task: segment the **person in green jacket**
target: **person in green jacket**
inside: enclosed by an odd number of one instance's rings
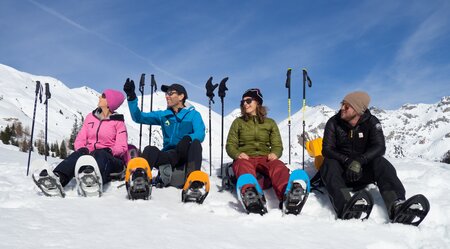
[[[267,117],[267,110],[263,103],[263,96],[259,89],[253,88],[248,90],[243,94],[240,106],[241,112],[241,116],[235,119],[232,124],[229,131],[226,144],[226,153],[234,160],[232,168],[235,174],[236,178],[247,173],[252,174],[257,180],[257,173],[263,176],[258,181],[260,185],[263,189],[270,188],[270,182],[281,204],[289,178],[289,170],[280,159],[283,149],[280,133],[277,125],[273,119]],[[244,193],[249,186],[244,185],[241,191]]]

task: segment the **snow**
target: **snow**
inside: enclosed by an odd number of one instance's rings
[[[387,223],[387,215],[381,197],[374,185],[369,185],[369,192],[374,196],[375,206],[369,219],[365,221],[352,220],[346,221],[336,219],[329,200],[325,195],[313,191],[299,216],[282,216],[275,195],[271,189],[266,191],[269,213],[263,216],[255,214],[247,215],[240,206],[234,194],[226,191],[222,192],[217,191],[221,181],[214,173],[211,179],[211,191],[203,205],[181,202],[181,190],[172,187],[161,189],[154,188],[151,200],[129,201],[126,196],[126,188],[116,188],[122,182],[113,182],[105,186],[105,194],[100,198],[95,197],[87,198],[78,196],[74,179],[65,189],[67,194],[66,198],[47,197],[40,193],[26,172],[27,153],[19,152],[15,147],[0,144],[0,155],[3,159],[0,163],[0,248],[184,248],[344,248],[450,248],[450,198],[448,194],[450,190],[450,165],[423,160],[397,159],[390,159],[396,167],[399,175],[407,190],[407,196],[419,193],[426,195],[431,202],[431,211],[419,227]],[[51,164],[59,161],[54,159],[49,159]],[[41,158],[33,153],[32,159]]]
[[[328,196],[312,192],[300,216],[282,216],[273,190],[266,190],[269,213],[265,215],[247,215],[240,206],[234,193],[218,191],[222,181],[217,176],[220,162],[221,114],[211,113],[213,130],[209,131],[209,109],[200,103],[190,102],[200,112],[208,130],[203,146],[203,170],[209,173],[209,132],[212,136],[212,164],[211,191],[203,205],[181,202],[181,191],[174,188],[154,189],[151,200],[128,201],[125,188],[116,188],[123,182],[113,182],[105,186],[105,194],[100,198],[83,198],[78,196],[73,180],[66,188],[67,198],[49,198],[40,193],[30,178],[26,176],[27,153],[19,152],[18,148],[0,143],[0,233],[0,248],[194,248],[370,248],[450,248],[450,181],[450,165],[437,162],[450,147],[449,96],[434,104],[407,104],[398,110],[388,111],[372,109],[382,123],[387,143],[387,155],[396,168],[409,196],[421,193],[429,198],[432,210],[419,227],[415,227],[389,223],[382,199],[375,185],[369,185],[369,192],[374,196],[375,206],[369,219],[363,222],[355,220],[346,221],[336,220]],[[88,87],[70,89],[58,80],[50,77],[31,75],[0,64],[0,129],[16,120],[20,120],[24,127],[30,127],[33,114],[36,80],[50,83],[52,97],[49,101],[49,142],[60,141],[69,137],[75,118],[79,121],[96,106],[99,93]],[[325,123],[336,111],[325,106],[307,107],[304,118],[301,110],[293,114],[291,121],[292,160],[291,169],[302,167],[302,148],[298,142],[298,137],[302,132],[302,119],[306,120],[306,131],[313,137],[322,136]],[[117,110],[125,116],[130,143],[139,145],[139,124],[132,122],[126,103]],[[45,105],[38,103],[36,113],[35,142],[44,129]],[[282,160],[287,162],[288,143],[287,118],[279,126],[285,148]],[[165,108],[164,95],[159,91],[154,94],[154,110]],[[237,109],[223,118],[225,139],[230,125],[238,113]],[[152,144],[161,146],[162,141],[159,128],[153,127]],[[311,159],[307,156],[306,169],[311,177],[314,172]],[[143,146],[148,144],[148,125],[143,128]],[[151,96],[145,95],[144,100],[144,110],[149,110]],[[49,163],[59,163],[59,159],[49,158]],[[224,162],[231,161],[224,152]],[[121,89],[121,83],[110,87]],[[32,159],[43,158],[34,153]],[[394,148],[400,148],[398,154]]]

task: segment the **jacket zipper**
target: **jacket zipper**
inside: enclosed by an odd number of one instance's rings
[[[103,120],[100,120],[100,122],[96,132],[96,142],[94,144],[94,148],[96,151],[97,147],[96,146],[98,142],[98,136],[101,124],[102,124]]]

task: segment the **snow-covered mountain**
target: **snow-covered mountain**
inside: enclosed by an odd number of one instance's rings
[[[252,248],[332,248],[336,249],[357,248],[382,248],[386,249],[407,248],[450,248],[450,199],[448,195],[450,188],[450,165],[428,160],[439,157],[437,153],[425,153],[429,150],[449,149],[448,123],[449,97],[433,105],[407,105],[396,111],[371,110],[381,118],[390,148],[401,145],[405,158],[388,158],[396,168],[399,177],[407,190],[407,197],[420,193],[428,197],[431,204],[430,213],[419,227],[388,223],[388,216],[382,199],[375,185],[371,184],[367,189],[373,196],[375,205],[368,220],[336,220],[331,202],[326,195],[315,191],[310,193],[308,200],[300,215],[282,216],[274,190],[265,190],[269,213],[263,216],[253,214],[247,215],[239,204],[235,194],[228,191],[218,191],[222,181],[215,173],[211,177],[211,189],[208,197],[202,205],[181,202],[180,190],[172,187],[153,190],[151,200],[128,201],[125,188],[117,188],[122,182],[106,184],[102,198],[83,198],[78,196],[74,180],[65,187],[66,198],[47,198],[37,188],[30,178],[25,175],[27,154],[19,152],[17,147],[0,143],[0,244],[0,248],[154,248],[225,248],[229,249]],[[49,101],[49,141],[67,139],[75,119],[79,120],[96,106],[99,93],[86,87],[70,89],[56,79],[22,73],[0,64],[0,129],[15,120],[21,120],[24,126],[30,126],[33,113],[35,84],[36,80],[50,83],[52,97]],[[305,113],[306,129],[311,137],[322,135],[325,122],[336,112],[327,106],[306,107]],[[297,167],[301,159],[301,147],[297,142],[302,130],[302,111],[292,115],[292,127],[293,161]],[[213,165],[219,165],[220,151],[221,118],[219,114],[212,112]],[[129,132],[129,142],[136,144],[139,140],[139,125],[132,122],[125,103],[118,111],[125,115]],[[38,103],[35,134],[44,129],[45,106]],[[159,110],[165,107],[164,95],[159,92],[154,95],[154,107]],[[288,139],[287,119],[278,124],[286,147]],[[190,102],[199,110],[208,127],[208,108],[198,103]],[[237,109],[224,118],[225,136],[229,126],[238,113]],[[209,157],[208,133],[203,146],[205,160]],[[152,140],[157,145],[161,143],[159,131],[155,128]],[[148,144],[148,130],[144,129],[143,145]],[[61,159],[49,158],[51,164],[58,163]],[[145,96],[144,106],[149,106],[149,96]],[[120,89],[122,84],[118,84],[110,87]],[[422,159],[414,154],[423,152]],[[32,159],[40,157],[34,151]],[[287,159],[287,149],[283,156]]]
[[[406,104],[397,110],[383,110],[371,106],[370,111],[377,116],[382,124],[387,146],[386,155],[390,157],[424,158],[430,160],[437,161],[441,161],[443,157],[450,149],[450,96],[442,97],[440,101],[434,104]],[[305,114],[305,130],[311,138],[322,137],[327,120],[335,114],[337,110],[333,110],[326,106],[320,105],[313,107],[306,107]],[[301,156],[302,150],[301,143],[303,112],[299,111],[291,117],[291,126],[292,156]],[[288,149],[288,118],[279,124],[280,131],[283,139],[284,147]],[[283,158],[287,158],[286,154]]]
[[[20,120],[24,127],[31,127],[35,95],[36,81],[43,83],[49,83],[51,95],[48,107],[48,123],[49,131],[48,138],[49,142],[60,141],[68,138],[76,118],[80,122],[83,116],[90,112],[96,107],[100,93],[88,87],[71,89],[55,78],[43,76],[37,76],[22,72],[8,66],[0,64],[0,130],[15,120]],[[443,156],[450,148],[450,98],[448,95],[435,104],[406,104],[397,110],[382,110],[374,107],[370,109],[382,122],[387,143],[387,156],[394,157],[422,158],[432,160],[441,160]],[[337,111],[323,105],[311,107],[307,106],[304,115],[306,125],[305,129],[310,137],[322,136],[326,121]],[[301,141],[303,112],[300,110],[291,116],[291,146],[293,162],[300,163],[302,152]],[[221,138],[221,114],[211,111],[211,123],[212,153],[213,161],[220,158]],[[129,134],[129,142],[139,146],[139,124],[134,123],[129,114],[128,107],[126,101],[117,111],[124,114]],[[207,132],[203,147],[203,157],[209,161],[209,111],[206,105],[207,101],[205,96],[205,105],[188,100],[201,114],[207,128]],[[45,124],[45,106],[38,101],[36,113],[35,137],[42,136]],[[288,119],[279,122],[279,126],[285,148],[282,160],[288,161]],[[158,90],[154,95],[153,110],[165,109],[166,105],[164,94]],[[224,139],[226,140],[227,133],[232,121],[239,115],[239,110],[237,109],[224,117]],[[153,127],[152,144],[162,146],[162,139],[159,127]],[[148,144],[149,131],[148,126],[143,126],[142,147]],[[144,95],[144,111],[150,110],[150,95]],[[110,87],[122,90],[122,82],[118,82]],[[231,160],[225,154],[225,161]]]

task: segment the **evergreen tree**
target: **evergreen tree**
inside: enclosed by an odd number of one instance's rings
[[[45,147],[43,141],[40,139],[39,139],[35,142],[37,142],[37,145],[36,146],[38,150],[38,152],[40,155],[44,155],[45,151]]]
[[[4,131],[0,132],[0,138],[4,144],[10,144],[11,137],[12,135],[11,129],[8,124]]]
[[[67,153],[66,142],[64,140],[61,142],[60,149],[60,158],[63,159],[67,158]]]
[[[57,140],[54,145],[54,148],[55,156],[58,157],[60,156],[60,151],[59,146]]]
[[[78,126],[79,128],[77,118],[75,118],[75,121],[72,128],[71,133],[69,140],[69,146],[68,144],[69,149],[74,150],[74,144],[78,131]]]
[[[13,123],[10,129],[11,131],[11,137],[16,137],[16,134],[15,127],[14,123]]]
[[[9,144],[9,139],[7,135],[4,131],[1,131],[0,134],[0,139],[3,143],[4,144]]]

